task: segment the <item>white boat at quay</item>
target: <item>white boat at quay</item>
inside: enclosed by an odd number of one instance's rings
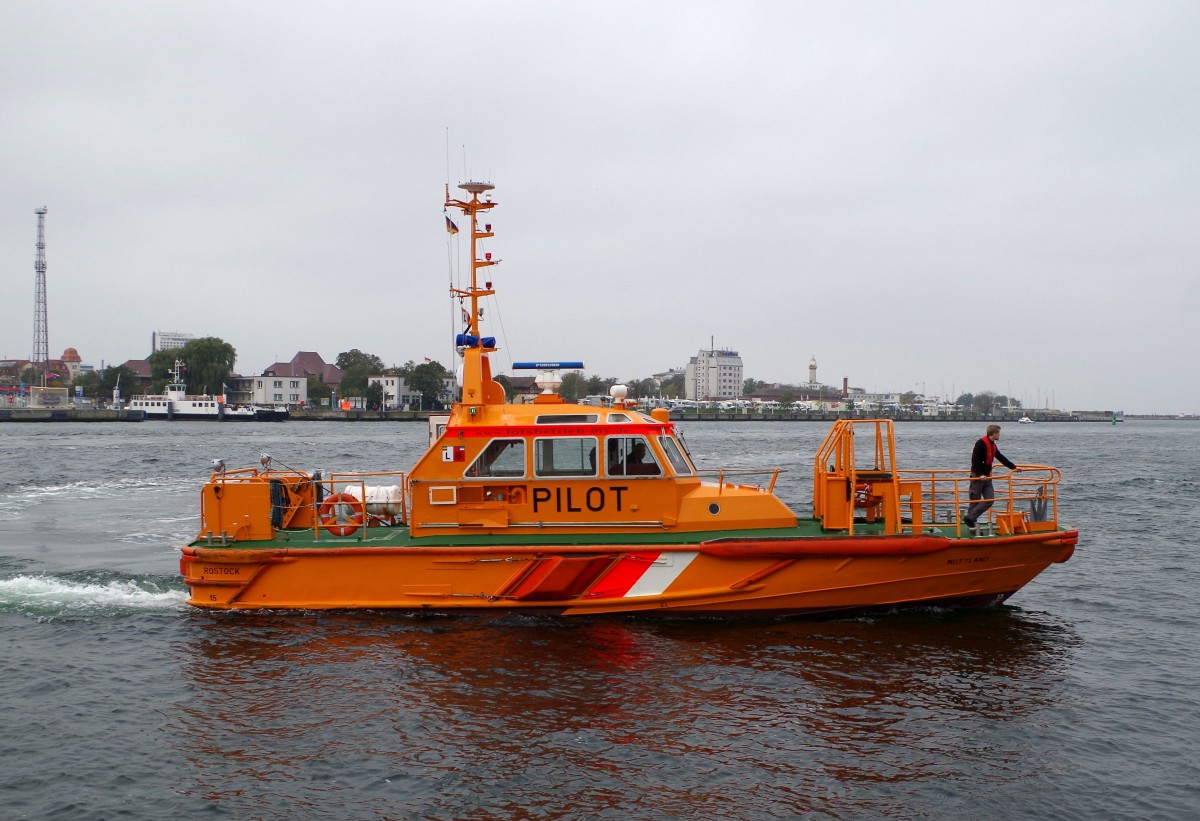
[[[127,407],[132,410],[142,410],[146,419],[235,421],[281,421],[290,417],[287,408],[275,408],[252,405],[231,405],[226,403],[223,396],[216,396],[209,394],[188,394],[186,384],[182,381],[183,363],[176,359],[175,368],[170,372],[174,380],[166,385],[162,394],[133,396],[129,401]]]

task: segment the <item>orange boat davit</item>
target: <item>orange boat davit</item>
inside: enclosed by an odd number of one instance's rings
[[[430,447],[408,471],[327,473],[274,469],[266,456],[257,467],[228,470],[219,462],[202,490],[199,536],[182,548],[181,571],[193,606],[217,609],[331,609],[376,608],[435,612],[502,611],[573,615],[625,613],[662,616],[795,616],[887,610],[905,606],[986,606],[1004,601],[1050,565],[1071,558],[1079,533],[1058,523],[1059,469],[1034,464],[995,478],[996,504],[973,532],[960,523],[968,501],[968,470],[903,469],[897,466],[891,420],[836,420],[814,458],[812,510],[801,517],[774,494],[779,469],[698,470],[666,410],[639,411],[622,386],[612,386],[612,406],[570,405],[557,394],[558,372],[582,362],[513,363],[539,372],[540,393],[531,404],[510,404],[490,368],[496,340],[480,333],[480,301],[494,292],[481,273],[495,263],[480,245],[494,234],[480,219],[494,207],[489,183],[469,182],[445,206],[460,210],[470,223],[470,285],[450,292],[464,307],[465,329],[456,338],[462,394],[447,416],[430,418]]]

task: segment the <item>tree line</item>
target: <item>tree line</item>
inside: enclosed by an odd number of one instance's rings
[[[453,376],[452,372],[439,362],[430,360],[417,364],[413,359],[400,366],[386,367],[381,357],[354,349],[339,354],[334,363],[342,373],[341,386],[337,389],[341,397],[363,396],[368,409],[382,409],[384,402],[384,389],[380,383],[368,384],[369,377],[376,375],[393,376],[404,379],[407,386],[422,396],[422,407],[429,409],[443,409],[445,380]],[[330,397],[334,389],[322,381],[309,377],[309,396],[312,401],[318,401]]]
[[[151,378],[149,386],[145,389],[148,394],[161,394],[167,385],[173,382],[176,359],[183,363],[178,380],[186,384],[190,392],[219,394],[224,392],[225,386],[233,372],[236,352],[233,346],[214,336],[189,341],[183,348],[157,351],[148,356]],[[74,380],[71,387],[82,387],[84,396],[108,397],[119,387],[123,396],[128,396],[141,386],[141,378],[138,373],[122,365],[115,365],[81,375]]]
[[[381,408],[385,399],[382,384],[368,384],[369,376],[382,375],[403,378],[408,387],[421,395],[423,407],[434,409],[443,408],[445,380],[454,374],[439,362],[427,360],[421,363],[410,360],[403,365],[388,367],[379,356],[355,348],[338,354],[335,364],[343,374],[339,388],[325,383],[320,376],[308,376],[308,400],[315,405],[331,397],[336,389],[340,397],[363,397],[368,407]],[[216,337],[206,337],[189,341],[182,349],[156,351],[148,359],[152,377],[146,393],[159,395],[172,380],[176,360],[183,362],[185,370],[179,377],[192,393],[224,394],[236,361],[236,350],[232,345]],[[108,397],[118,385],[127,396],[140,379],[137,373],[121,364],[81,375],[72,383],[72,387],[82,387],[85,396]],[[610,387],[622,380],[572,370],[564,374],[558,392],[567,402],[576,402],[588,396],[606,396]],[[625,380],[630,399],[653,398],[682,398],[686,395],[684,374],[676,372],[658,384],[651,378]],[[1019,401],[991,391],[976,394],[964,393],[954,403],[961,408],[987,414],[999,407],[1022,407]],[[765,382],[748,377],[743,383],[743,395],[750,395],[767,386]],[[510,377],[499,375],[496,380],[504,389],[509,401],[515,394]],[[802,388],[785,384],[780,400],[790,402]],[[911,391],[899,395],[900,404],[907,406],[915,404],[919,394]]]

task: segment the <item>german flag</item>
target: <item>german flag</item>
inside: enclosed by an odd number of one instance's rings
[[[448,215],[446,217],[445,215],[446,227],[449,234],[454,235],[460,232],[458,228]]]

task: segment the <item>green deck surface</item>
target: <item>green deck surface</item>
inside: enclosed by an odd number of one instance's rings
[[[275,538],[268,540],[233,542],[223,545],[217,540],[197,539],[188,546],[220,548],[235,545],[240,549],[261,549],[265,550],[346,547],[461,546],[486,546],[619,545],[623,544],[652,545],[686,544],[725,539],[768,539],[789,538],[848,537],[847,531],[825,531],[816,519],[800,519],[797,527],[680,532],[647,531],[643,532],[556,534],[479,532],[474,534],[459,530],[453,534],[413,537],[408,526],[372,527],[346,537],[336,537],[323,530],[318,536],[312,529],[277,530]],[[953,538],[957,536],[955,524],[924,525],[923,534]],[[882,535],[883,522],[869,523],[855,522],[855,536]]]

